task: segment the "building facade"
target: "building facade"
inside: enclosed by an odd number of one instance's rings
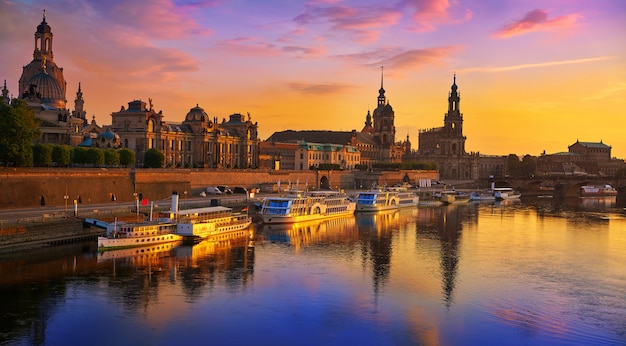
[[[581,175],[604,176],[614,176],[617,171],[625,168],[624,160],[611,157],[611,151],[612,147],[602,142],[583,142],[577,141],[568,147],[568,151],[551,154],[544,153],[537,158],[537,162],[536,175]]]
[[[156,149],[162,152],[165,157],[165,165],[169,167],[227,168],[258,168],[259,157],[258,152],[259,143],[257,131],[259,125],[250,121],[250,115],[246,118],[239,113],[230,115],[229,120],[224,119],[220,124],[216,118],[211,119],[203,109],[197,105],[188,112],[183,123],[170,123],[164,120],[163,111],[155,112],[151,98],[148,104],[140,100],[135,100],[128,103],[128,108],[122,106],[120,110],[111,114],[112,119],[111,130],[120,136],[122,147],[134,150],[137,155],[137,163],[139,167],[143,166],[143,156],[147,150]]]

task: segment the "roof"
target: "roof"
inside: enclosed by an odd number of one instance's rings
[[[578,142],[578,141],[574,144],[580,144],[586,147],[591,148],[609,148],[611,147],[601,142]]]
[[[334,131],[322,131],[310,130],[302,131],[286,130],[288,131],[275,132],[266,140],[270,142],[293,142],[302,141],[316,143],[347,144],[351,142],[352,132]]]

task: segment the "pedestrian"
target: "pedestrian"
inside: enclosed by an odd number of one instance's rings
[[[114,193],[112,193],[111,197],[111,201],[114,201],[112,202],[116,201],[116,197]]]
[[[41,206],[45,206],[45,199],[43,195],[41,195],[40,200],[40,202]]]
[[[82,199],[81,199],[80,195],[78,195],[77,200],[77,201],[80,205],[82,203]]]

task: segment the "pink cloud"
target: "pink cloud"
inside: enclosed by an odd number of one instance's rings
[[[550,19],[547,11],[542,9],[536,9],[529,12],[521,19],[507,25],[491,35],[496,38],[506,38],[536,31],[544,31],[559,28],[568,28],[576,25],[577,20],[583,17],[579,14],[573,14],[557,17]]]
[[[451,56],[454,53],[460,50],[460,47],[456,46],[443,46],[441,47],[437,47],[422,49],[416,49],[402,52],[370,64],[370,66],[389,66],[396,70],[415,68],[420,68],[429,65],[442,65],[444,60]]]
[[[412,29],[419,32],[429,31],[434,30],[434,25],[440,23],[464,21],[471,19],[471,11],[467,10],[461,15],[461,19],[451,19],[450,11],[454,2],[452,3],[448,0],[404,0],[401,4],[401,6],[410,8],[413,12],[411,16],[414,25]]]
[[[291,82],[293,83],[288,83],[288,87],[292,90],[305,94],[315,94],[319,95],[336,94],[343,92],[347,90],[355,88],[355,86],[351,85],[338,83],[324,84],[305,83]]]
[[[336,5],[322,6],[318,3],[313,4],[308,3],[305,12],[295,17],[294,21],[300,25],[325,24],[331,24],[330,30],[344,32],[355,35],[359,41],[366,42],[370,42],[378,38],[378,34],[375,30],[386,28],[397,24],[402,16],[402,11],[388,7],[357,7],[342,5]]]
[[[280,54],[280,48],[275,45],[259,41],[257,38],[251,37],[240,37],[235,39],[225,40],[218,43],[218,48],[243,56],[275,56]]]
[[[153,39],[172,40],[191,35],[209,35],[213,32],[205,28],[193,17],[198,7],[208,7],[213,6],[213,2],[197,2],[177,5],[171,0],[137,1],[111,0],[113,1],[101,2],[94,1],[90,4],[95,12],[115,25],[125,26],[128,31],[140,31]]]

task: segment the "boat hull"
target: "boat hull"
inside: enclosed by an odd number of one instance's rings
[[[165,234],[141,237],[124,237],[120,238],[110,237],[98,237],[98,250],[113,249],[119,249],[145,246],[157,244],[181,241],[183,237],[173,233],[171,234]]]
[[[318,214],[296,215],[284,215],[262,214],[263,223],[268,224],[280,224],[293,223],[322,220],[343,217],[351,215],[354,213],[354,208],[350,208],[350,209],[340,212],[332,214]]]

